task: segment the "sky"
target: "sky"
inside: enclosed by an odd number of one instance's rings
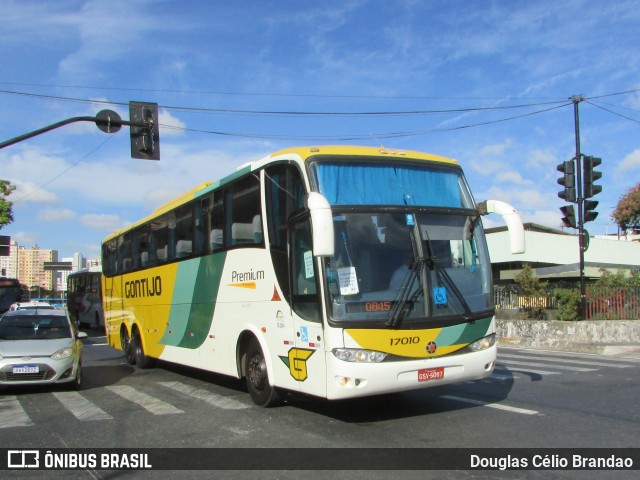
[[[60,259],[79,252],[89,259],[99,257],[101,239],[150,213],[158,205],[203,182],[219,179],[243,164],[283,148],[304,145],[347,144],[424,151],[458,159],[477,200],[496,199],[511,203],[526,221],[560,229],[561,221],[557,164],[573,158],[576,151],[574,105],[579,107],[580,153],[602,158],[598,218],[584,226],[593,234],[617,233],[611,214],[621,197],[640,180],[640,9],[636,0],[445,1],[393,0],[256,1],[86,0],[0,0],[0,143],[76,116],[94,116],[103,109],[115,110],[127,121],[129,101],[157,102],[160,114],[160,161],[131,159],[128,127],[108,135],[89,122],[74,123],[0,149],[0,177],[18,187],[12,195],[14,222],[0,230],[22,246],[58,250]],[[502,225],[501,218],[484,217],[485,227]]]

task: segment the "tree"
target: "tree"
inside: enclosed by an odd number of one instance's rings
[[[631,188],[626,194],[621,197],[616,207],[611,216],[616,222],[622,230],[636,229],[640,229],[640,182],[635,187]]]
[[[524,313],[526,319],[545,319],[545,297],[546,283],[541,282],[535,273],[534,269],[528,264],[524,264],[522,269],[514,278],[516,284],[518,284],[524,297],[521,309]]]
[[[17,188],[7,180],[0,180],[0,229],[6,225],[13,222],[13,214],[12,209],[13,203],[5,199]]]

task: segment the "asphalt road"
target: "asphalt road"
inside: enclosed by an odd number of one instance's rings
[[[299,396],[292,397],[281,407],[269,409],[255,408],[240,381],[200,371],[163,364],[158,369],[140,370],[127,365],[121,353],[108,347],[98,332],[92,331],[85,342],[84,387],[81,393],[48,388],[6,389],[0,395],[0,447],[5,448],[185,448],[230,448],[229,455],[247,454],[242,448],[279,447],[278,454],[286,455],[287,449],[306,447],[326,449],[317,452],[331,452],[353,447],[444,448],[635,448],[640,446],[640,359],[500,348],[496,373],[486,380],[372,398],[334,402]],[[583,472],[557,470],[496,472],[456,471],[458,478],[559,478],[634,478],[633,472]],[[180,478],[326,478],[327,472],[249,470],[220,472],[181,471]],[[38,472],[40,478],[176,478],[176,472],[113,472],[90,469],[70,472]],[[397,478],[399,471],[349,471],[347,455],[344,470],[331,472],[331,478]],[[435,472],[413,471],[413,465],[407,465],[402,478],[428,478]],[[19,471],[10,471],[5,478],[33,478]],[[326,458],[327,464],[335,468],[335,458]]]

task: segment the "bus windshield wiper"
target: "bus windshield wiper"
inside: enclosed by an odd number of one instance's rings
[[[464,311],[465,317],[465,321],[473,320],[473,316],[470,308],[464,297],[455,283],[451,278],[446,268],[441,265],[437,256],[432,254],[432,249],[429,243],[429,239],[427,242],[428,248],[430,252],[430,256],[426,258],[425,263],[430,270],[435,271],[439,283],[444,283],[453,293],[457,300],[458,300]]]
[[[422,257],[415,257],[409,268],[409,269],[402,282],[399,295],[396,299],[388,321],[386,322],[386,326],[390,328],[398,328],[405,317],[413,308],[415,301],[421,290],[419,281],[425,264],[425,259]],[[414,289],[414,285],[417,280],[418,286]]]

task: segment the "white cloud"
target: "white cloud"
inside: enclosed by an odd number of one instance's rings
[[[515,171],[506,171],[499,173],[496,177],[496,181],[501,182],[515,184],[530,184],[535,183],[528,179],[523,178],[519,172]]]
[[[617,165],[616,172],[620,174],[623,174],[629,170],[640,169],[640,147],[624,157],[622,161]]]
[[[561,214],[559,210],[536,210],[531,213],[527,213],[521,214],[523,222],[528,223],[530,222],[554,228],[558,228],[562,227]]]
[[[492,156],[503,155],[507,149],[508,149],[512,146],[513,142],[511,139],[506,139],[503,143],[499,143],[488,145],[483,146],[480,150],[481,154],[485,156]]]
[[[518,188],[508,189],[499,188],[494,186],[489,189],[489,197],[499,199],[511,204],[521,212],[524,211],[530,211],[539,208],[543,208],[549,206],[549,197],[539,190]]]
[[[40,211],[38,214],[37,218],[42,221],[55,223],[74,219],[76,216],[75,212],[69,209],[59,208],[58,209],[52,208],[48,208]]]
[[[165,109],[163,109],[158,112],[159,117],[158,122],[160,125],[160,135],[161,143],[163,138],[176,136],[180,136],[184,135],[184,129],[186,128],[186,124],[182,121],[173,115]]]
[[[24,181],[17,179],[12,179],[12,183],[16,186],[16,190],[12,194],[10,200],[14,202],[14,204],[25,203],[55,204],[59,202],[59,198],[56,194],[46,190],[32,182]]]
[[[106,233],[110,233],[126,226],[129,222],[122,220],[118,215],[112,214],[87,214],[81,216],[81,223],[89,228],[97,230]]]
[[[28,232],[23,231],[19,231],[11,234],[11,240],[16,242],[20,246],[30,247],[37,244],[38,235]]]

